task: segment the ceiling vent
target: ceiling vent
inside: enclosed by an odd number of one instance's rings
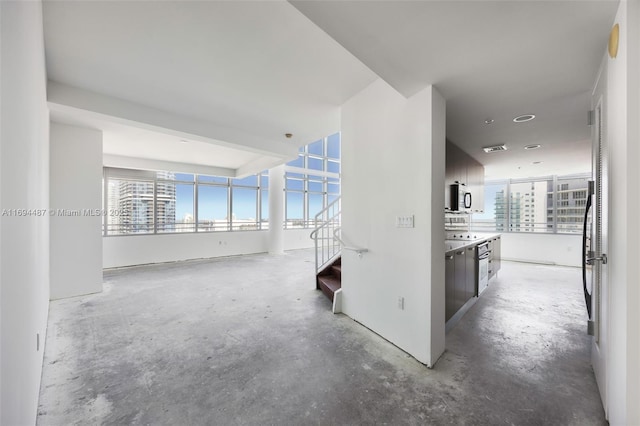
[[[504,145],[495,145],[497,146],[484,147],[483,149],[486,153],[490,153],[502,151],[506,151],[507,149],[508,148]]]

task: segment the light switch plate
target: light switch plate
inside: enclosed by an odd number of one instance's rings
[[[414,228],[414,215],[410,215],[408,216],[397,216],[396,219],[396,227],[399,228]]]

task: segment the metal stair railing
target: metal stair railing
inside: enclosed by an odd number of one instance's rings
[[[316,274],[320,272],[327,264],[331,262],[340,255],[342,247],[341,240],[335,233],[340,231],[341,211],[341,197],[339,197],[331,203],[316,215],[314,219],[315,229],[310,233],[310,238],[314,240],[315,252],[315,266]]]
[[[334,231],[334,238],[338,241],[342,248],[342,250],[348,250],[356,252],[356,253],[360,259],[364,253],[368,253],[370,251],[366,248],[360,247],[353,247],[348,245],[342,240],[341,233],[341,227],[337,227]]]

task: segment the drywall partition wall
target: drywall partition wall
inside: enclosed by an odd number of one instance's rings
[[[0,283],[1,287],[0,318],[0,400],[1,412],[0,425],[34,425],[36,419],[49,299],[49,217],[37,215],[49,205],[49,117],[46,101],[46,82],[41,3],[37,1],[8,2],[3,0],[0,4],[0,37],[2,41],[0,51],[1,118],[0,135],[0,207],[9,213],[1,217]]]
[[[342,114],[342,237],[348,246],[370,250],[360,256],[354,250],[343,251],[343,312],[406,351],[425,364],[432,366],[444,350],[444,260],[443,201],[445,141],[444,128],[445,102],[433,87],[426,88],[409,99],[402,96],[382,80],[378,80],[343,105]],[[413,221],[413,227],[401,227],[397,225],[399,219],[404,223]]]
[[[636,119],[640,116],[640,0],[634,0],[627,2],[628,14],[627,19],[628,25],[627,40],[629,40],[628,57],[628,131],[627,146],[629,150],[628,161],[631,165],[628,175],[630,185],[628,189],[636,195],[631,197],[629,207],[632,212],[640,212],[640,201],[637,195],[640,187],[640,142],[640,120]],[[628,380],[626,392],[630,401],[627,419],[628,424],[640,424],[640,405],[632,401],[640,401],[640,363],[636,361],[640,359],[640,305],[640,261],[631,261],[627,266],[629,267],[628,276],[629,276],[627,305],[628,313],[627,322],[629,326],[627,345],[627,374]],[[640,259],[640,247],[637,243],[640,239],[640,223],[636,215],[631,215],[630,221],[632,226],[629,230],[628,245],[630,249],[629,259]]]
[[[602,312],[609,318],[608,337],[609,345],[606,352],[607,372],[607,408],[608,418],[611,425],[640,424],[637,363],[640,358],[638,339],[640,332],[640,318],[636,304],[638,288],[637,266],[640,255],[638,244],[638,188],[640,184],[637,171],[638,145],[638,99],[632,98],[637,94],[638,76],[640,72],[638,35],[640,26],[637,1],[624,1],[620,3],[615,21],[619,26],[620,41],[617,58],[606,56],[607,80],[607,95],[605,136],[609,146],[610,161],[609,238],[608,267],[609,275],[609,312]]]
[[[553,234],[519,233],[503,233],[501,239],[501,249],[502,259],[516,261],[547,264],[576,267],[581,267],[582,247],[582,234]]]
[[[2,391],[1,387],[2,379],[2,353],[1,349],[2,345],[2,302],[2,275],[0,272],[0,395]],[[2,112],[2,105],[3,97],[1,96],[2,78],[2,58],[4,55],[1,51],[1,43],[2,35],[0,32],[0,129],[2,129],[2,121],[3,117]],[[2,264],[2,254],[1,256],[2,248],[2,227],[0,223],[0,267]],[[0,172],[0,210],[3,206],[2,197],[2,175]],[[0,131],[0,166],[2,163],[2,144],[1,142],[4,135]],[[0,423],[2,422],[2,399],[0,396]],[[2,22],[2,8],[0,5],[0,26]]]
[[[103,237],[103,268],[109,268],[186,260],[268,252],[268,231],[238,231],[236,232],[184,233],[149,235]]]
[[[102,131],[56,123],[52,123],[50,134],[50,236],[51,300],[99,292],[102,290],[102,237],[101,233],[102,219]]]

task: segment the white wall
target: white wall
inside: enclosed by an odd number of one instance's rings
[[[352,251],[343,252],[343,312],[406,351],[425,364],[432,366],[444,350],[445,315],[444,310],[444,258],[442,254],[444,210],[443,198],[445,137],[444,132],[444,101],[434,88],[428,87],[407,100],[382,80],[378,80],[342,106],[342,237],[348,245],[370,249],[361,259]],[[396,228],[396,216],[415,215],[415,228]],[[398,298],[404,298],[404,309],[399,309]]]
[[[268,231],[237,231],[235,232],[183,233],[142,236],[115,236],[103,238],[104,258],[102,267],[106,268],[175,261],[267,252],[268,248]]]
[[[165,234],[142,236],[119,236],[103,237],[102,242],[103,252],[102,267],[109,268],[196,259],[259,253],[266,253],[269,248],[269,231],[237,231],[235,232],[188,233]],[[309,237],[311,230],[285,230],[284,235],[284,250],[292,250],[313,247],[313,242]]]
[[[564,266],[581,267],[582,247],[582,235],[556,234],[512,233],[503,233],[501,239],[501,251],[502,259],[507,260],[560,265]]]
[[[620,25],[620,45],[617,59],[607,59],[607,95],[606,116],[609,124],[605,131],[609,146],[610,160],[609,248],[609,327],[609,347],[607,351],[608,395],[607,401],[609,420],[612,425],[640,424],[640,413],[638,405],[640,401],[638,363],[640,356],[639,338],[640,330],[640,318],[638,306],[638,291],[640,250],[638,244],[639,229],[638,212],[638,190],[640,183],[638,172],[638,118],[640,114],[638,94],[640,20],[637,0],[621,2],[615,22]]]
[[[46,78],[43,41],[42,6],[39,1],[12,2],[0,1],[1,75],[0,192],[0,209],[47,209],[49,200],[49,119],[46,101]],[[48,311],[49,289],[49,216],[31,216],[23,217],[1,216],[0,284],[2,297],[0,302],[1,328],[0,333],[1,363],[0,368],[1,412],[0,425],[35,425]],[[41,345],[38,352],[36,345],[36,336],[39,332]]]
[[[50,133],[50,206],[52,215],[50,225],[50,263],[51,267],[50,296],[52,300],[98,292],[102,291],[102,237],[101,233],[102,215],[85,215],[85,210],[102,210],[102,132],[95,130],[56,123],[52,123]],[[80,212],[81,216],[68,216],[60,214],[59,210]]]
[[[314,241],[309,237],[313,229],[293,229],[289,230],[284,230],[284,244],[285,250],[305,249],[314,247]]]
[[[630,402],[627,420],[629,424],[640,424],[640,404],[632,402],[640,400],[640,361],[640,328],[640,265],[640,247],[637,243],[640,239],[640,221],[637,220],[640,209],[639,191],[640,185],[640,144],[640,119],[640,61],[640,0],[633,0],[628,3],[628,30],[627,39],[633,44],[628,50],[629,55],[628,64],[628,91],[629,95],[628,104],[628,137],[627,144],[629,151],[629,162],[632,166],[629,170],[629,184],[628,193],[635,194],[630,201],[630,211],[637,213],[630,218],[631,225],[629,237],[630,249],[629,276],[627,306],[629,329],[627,333],[627,348],[628,352],[627,373],[628,380],[626,392]]]

